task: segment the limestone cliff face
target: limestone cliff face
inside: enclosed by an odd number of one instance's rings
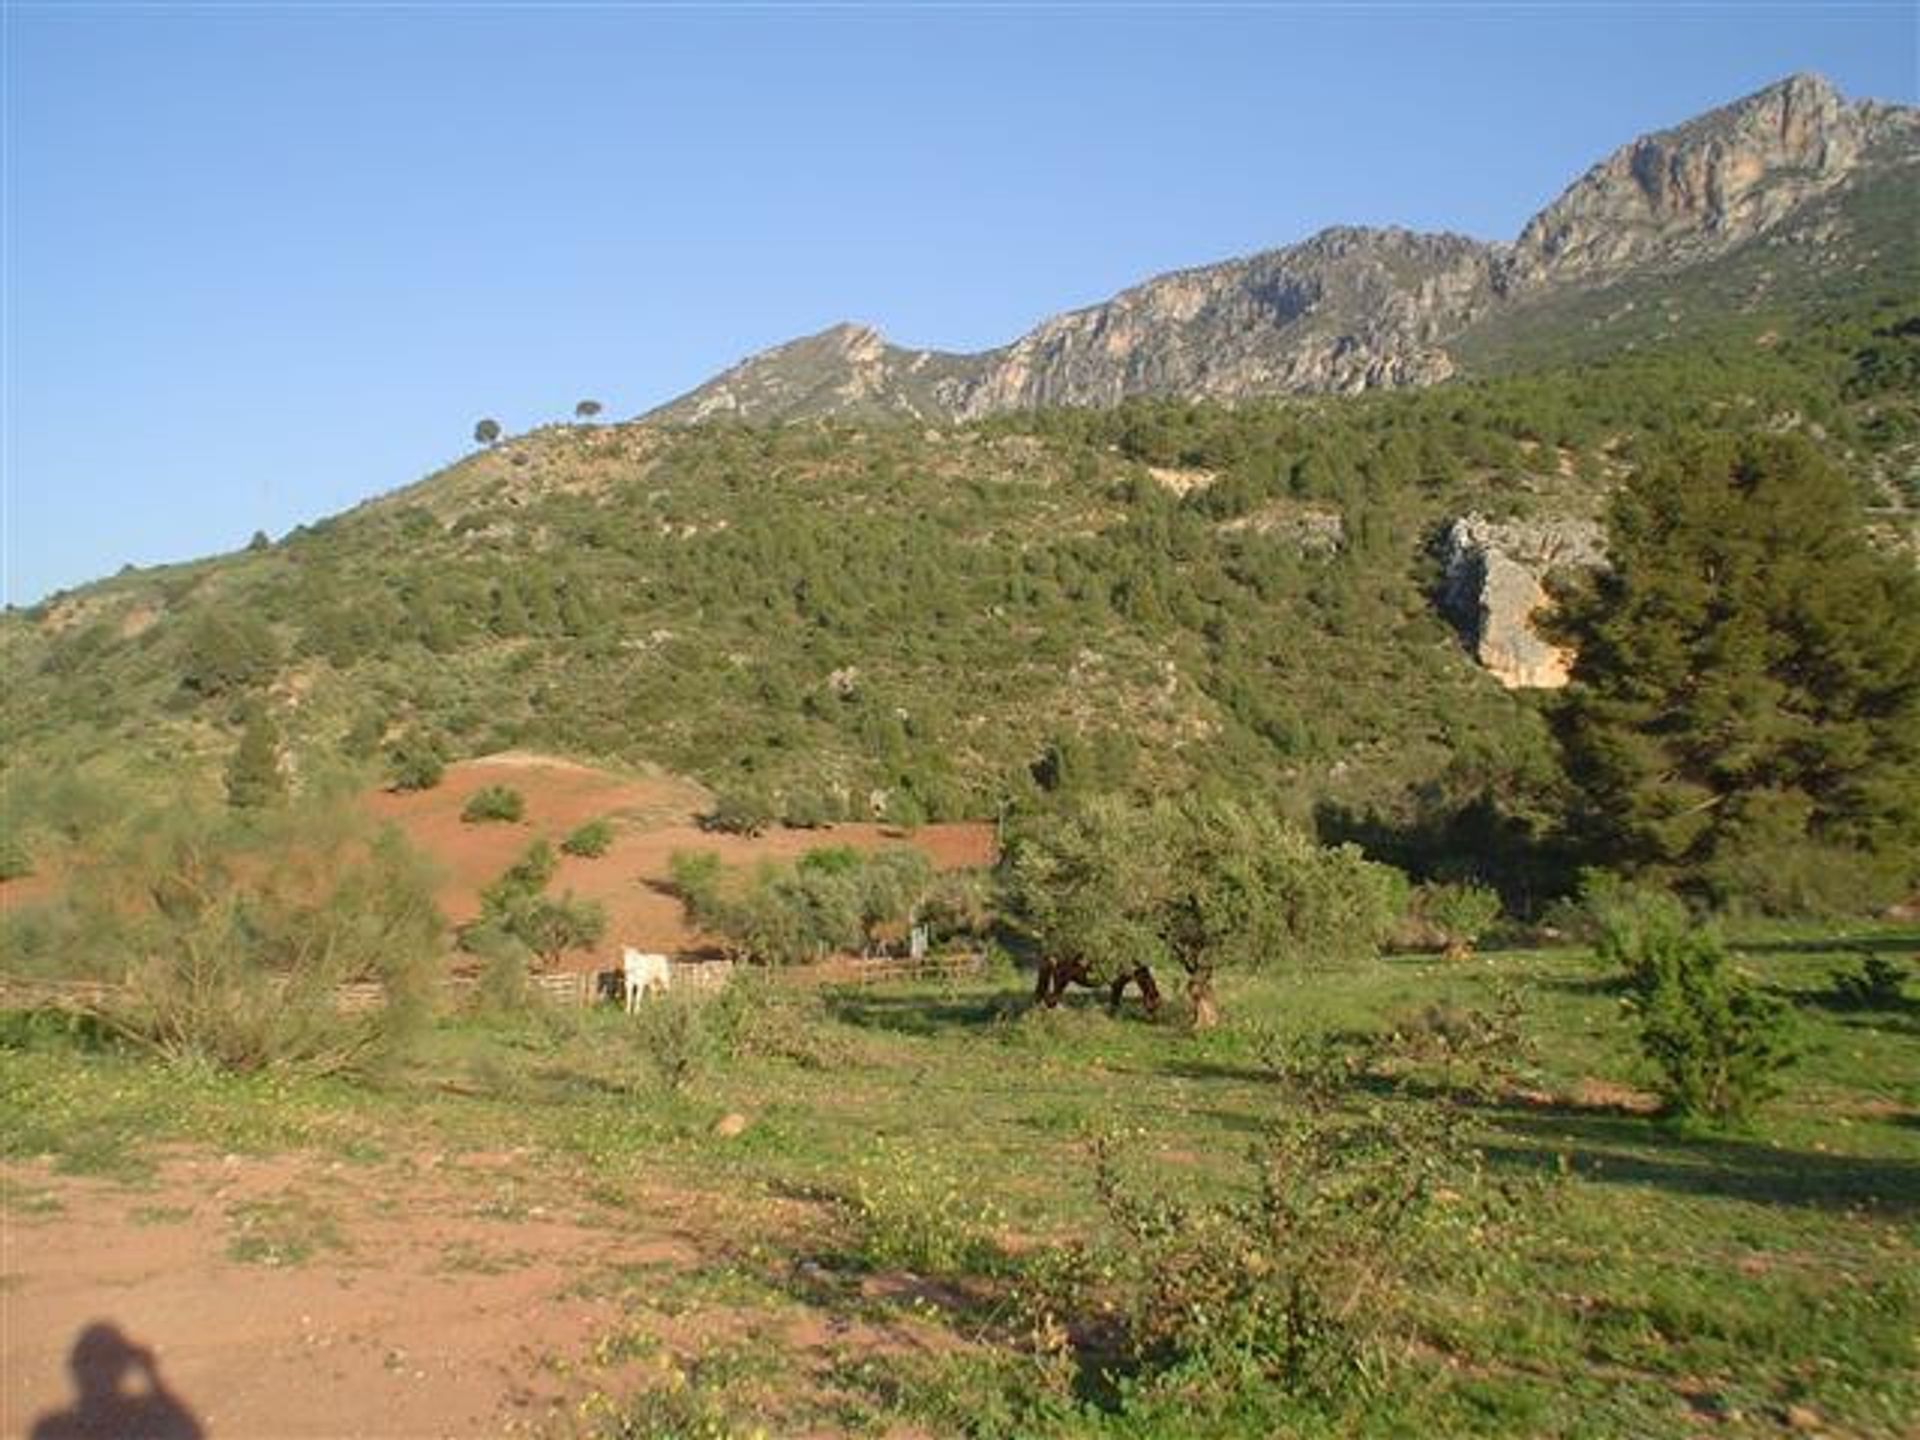
[[[1535,616],[1549,601],[1544,581],[1553,573],[1604,565],[1603,530],[1596,522],[1570,519],[1497,522],[1472,513],[1453,522],[1444,541],[1445,584],[1442,603],[1462,629],[1481,665],[1508,688],[1556,688],[1566,685],[1573,656],[1540,635],[1534,625]]]
[[[1803,74],[1677,127],[1638,139],[1601,162],[1535,217],[1511,246],[1395,229],[1331,228],[1298,245],[1155,278],[1099,305],[1053,318],[1006,347],[972,355],[900,348],[865,327],[846,325],[760,353],[650,416],[679,423],[724,416],[760,421],[830,415],[965,419],[1013,409],[1112,404],[1134,396],[1160,395],[1228,400],[1263,394],[1334,393],[1438,383],[1456,372],[1453,343],[1474,326],[1554,297],[1644,274],[1676,274],[1762,236],[1785,234],[1794,221],[1867,174],[1920,173],[1920,110],[1846,101],[1820,78]]]
[[[1493,298],[1488,247],[1462,237],[1347,228],[1326,231],[1299,245],[1245,259],[1157,278],[1092,308],[1054,318],[1003,350],[984,356],[979,374],[943,393],[962,418],[1011,409],[1112,404],[1141,393],[1230,399],[1260,393],[1351,392],[1375,387],[1434,383],[1454,373],[1440,340]]]
[[[1509,285],[1522,288],[1607,276],[1642,263],[1683,264],[1723,251],[1778,222],[1797,208],[1842,183],[1859,167],[1875,118],[1866,107],[1848,105],[1821,77],[1799,74],[1745,99],[1670,130],[1640,138],[1605,159],[1526,225],[1504,268]]]

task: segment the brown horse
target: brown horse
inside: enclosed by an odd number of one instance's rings
[[[1049,1008],[1057,1006],[1068,985],[1075,984],[1098,989],[1101,983],[1091,977],[1089,965],[1083,960],[1056,960],[1043,958],[1039,963],[1034,1001]],[[1156,1014],[1161,1002],[1160,993],[1149,968],[1141,965],[1116,977],[1109,985],[1109,1011],[1117,1014],[1126,987],[1130,982],[1138,985],[1145,1011],[1150,1018]]]

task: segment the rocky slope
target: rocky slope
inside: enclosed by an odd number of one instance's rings
[[[1573,519],[1498,522],[1471,513],[1453,522],[1444,540],[1444,606],[1462,628],[1478,662],[1507,688],[1558,688],[1567,684],[1573,655],[1539,634],[1533,619],[1550,604],[1545,582],[1552,576],[1604,564],[1603,530],[1596,521]]]
[[[723,417],[762,421],[829,415],[960,420],[1014,409],[1109,404],[1140,394],[1226,399],[1273,393],[1340,393],[1437,383],[1459,369],[1458,343],[1503,316],[1640,275],[1676,275],[1788,227],[1795,217],[1863,182],[1920,177],[1920,110],[1845,100],[1817,76],[1799,75],[1675,128],[1635,140],[1597,165],[1534,218],[1511,246],[1393,229],[1333,228],[1297,245],[1155,278],[1097,306],[1055,317],[1008,346],[971,356],[894,347],[871,329],[846,324],[751,357],[649,417],[675,423]],[[1828,206],[1820,215],[1828,252],[1847,241],[1845,213]]]

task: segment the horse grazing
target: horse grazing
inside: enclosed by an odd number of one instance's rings
[[[665,955],[645,953],[623,946],[623,984],[625,1007],[628,1013],[633,1013],[647,994],[653,989],[666,990],[671,983],[671,964]]]
[[[1091,988],[1099,988],[1102,983],[1092,978],[1088,964],[1083,960],[1042,959],[1039,963],[1034,1001],[1050,1008],[1057,1006],[1069,983]],[[1161,1002],[1160,993],[1149,968],[1143,965],[1123,972],[1108,984],[1110,1012],[1117,1013],[1126,987],[1130,982],[1138,985],[1145,1011],[1149,1017],[1156,1015]]]

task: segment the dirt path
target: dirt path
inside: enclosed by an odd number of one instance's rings
[[[33,1166],[5,1166],[4,1256],[0,1260],[0,1434],[24,1437],[76,1406],[76,1361],[102,1375],[102,1334],[89,1328],[110,1324],[128,1345],[151,1350],[160,1380],[209,1437],[430,1437],[546,1433],[576,1392],[569,1366],[615,1318],[609,1302],[581,1293],[580,1280],[600,1267],[696,1263],[699,1246],[665,1217],[613,1216],[537,1199],[523,1155],[465,1155],[370,1167],[310,1157],[246,1158],[176,1155],[138,1187],[54,1176]]]

